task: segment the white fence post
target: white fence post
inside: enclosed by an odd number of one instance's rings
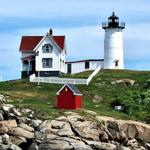
[[[31,83],[32,82],[35,80],[35,74],[30,75],[30,79],[29,77]]]
[[[101,66],[99,65],[88,78],[87,81],[87,85],[88,85],[94,76],[101,70]]]

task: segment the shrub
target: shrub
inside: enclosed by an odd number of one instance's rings
[[[123,112],[127,113],[128,115],[136,117],[137,119],[148,118],[149,118],[148,121],[150,118],[149,113],[150,111],[150,90],[144,90],[146,91],[139,92],[135,92],[131,91],[126,93],[123,95],[115,95],[115,96],[112,101],[111,104],[112,107],[120,105],[124,107]],[[149,117],[145,117],[148,116],[149,116]]]

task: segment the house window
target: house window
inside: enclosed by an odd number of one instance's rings
[[[29,63],[27,60],[24,60],[23,63],[23,71],[28,71],[28,67]]]
[[[119,62],[117,59],[115,62],[115,66],[117,67]]]
[[[23,65],[26,65],[24,66],[28,65],[28,61],[26,60],[24,60],[23,63]]]
[[[42,64],[43,68],[52,68],[52,58],[43,58],[42,60]]]
[[[85,69],[89,69],[90,65],[89,67],[89,62],[85,62]]]
[[[53,47],[51,44],[45,44],[42,48],[43,53],[52,53]]]

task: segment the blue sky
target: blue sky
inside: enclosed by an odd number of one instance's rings
[[[66,35],[67,43],[67,49],[68,53],[67,60],[72,60],[92,58],[103,58],[103,48],[104,32],[101,27],[101,23],[107,20],[108,16],[110,16],[113,10],[120,17],[120,21],[126,21],[126,28],[124,31],[124,45],[125,65],[126,69],[143,70],[150,70],[150,0],[81,0],[54,0],[56,1],[48,0],[27,0],[23,1],[17,0],[0,0],[0,74],[3,78],[3,80],[15,79],[20,78],[21,63],[20,62],[20,54],[18,50],[22,34],[23,35],[45,35],[49,28],[53,28],[54,34],[59,35],[61,34]]]

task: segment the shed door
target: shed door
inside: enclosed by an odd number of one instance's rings
[[[68,64],[67,71],[68,74],[71,74],[72,70],[72,65],[70,64]]]

